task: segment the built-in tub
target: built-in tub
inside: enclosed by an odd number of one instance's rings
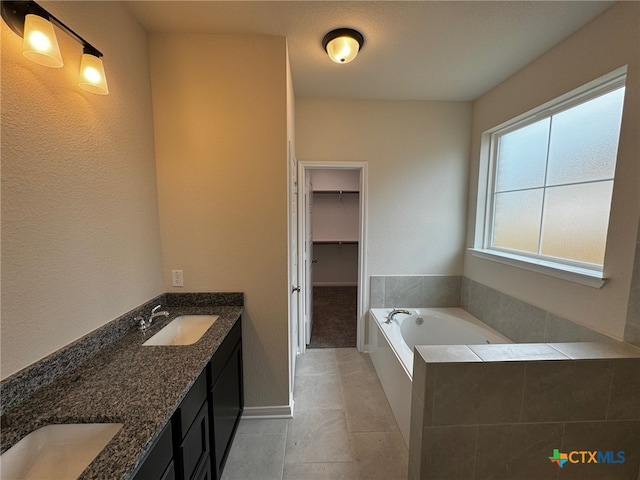
[[[468,345],[492,343],[512,343],[509,339],[494,330],[461,308],[410,308],[411,316],[401,313],[395,314],[392,323],[386,324],[391,308],[370,309],[370,327],[372,348],[370,354],[373,363],[406,444],[409,445],[409,429],[411,410],[411,404],[413,357],[413,350],[415,345]]]

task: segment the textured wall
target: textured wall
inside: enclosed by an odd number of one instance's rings
[[[154,155],[153,130],[146,33],[134,22],[117,2],[43,2],[43,6],[97,46],[105,54],[104,61],[111,93],[107,96],[94,95],[79,89],[76,83],[82,47],[59,30],[58,35],[65,66],[59,70],[40,66],[22,56],[20,38],[1,21],[2,58],[1,111],[2,143],[2,291],[1,358],[3,378],[23,368],[146,301],[162,292],[161,265]]]
[[[640,162],[638,162],[640,121],[640,17],[640,4],[636,2],[619,2],[593,21],[495,88],[474,102],[473,117],[472,157],[468,230],[468,246],[472,246],[475,229],[475,220],[480,144],[482,132],[563,94],[628,63],[627,85],[612,204],[605,264],[605,275],[611,279],[602,289],[596,289],[481,259],[467,253],[465,260],[465,276],[538,307],[621,340],[625,326],[638,224],[640,199]]]
[[[287,219],[287,141],[291,131],[287,123],[287,88],[286,43],[284,37],[181,34],[151,34],[150,49],[164,279],[168,291],[241,291],[245,293],[245,312],[243,316],[245,392],[247,406],[280,406],[288,404],[288,346]],[[184,270],[184,289],[172,289],[170,279],[171,269]]]
[[[462,270],[466,210],[471,104],[462,102],[370,101],[298,98],[296,109],[297,157],[303,161],[367,161],[368,167],[367,267],[369,275],[420,274],[461,274]]]

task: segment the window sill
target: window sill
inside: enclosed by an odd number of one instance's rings
[[[480,249],[470,248],[469,251],[476,257],[535,272],[576,283],[595,288],[600,288],[605,284],[607,279],[603,277],[601,272],[590,270],[583,268],[560,264],[547,261],[529,258],[502,252],[491,251]]]

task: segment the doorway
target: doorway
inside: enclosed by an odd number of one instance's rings
[[[299,256],[300,260],[298,277],[301,285],[301,303],[299,323],[299,350],[301,354],[308,348],[356,346],[360,352],[364,347],[364,320],[367,286],[365,269],[366,265],[366,191],[367,179],[366,162],[298,162],[299,192],[298,200]]]

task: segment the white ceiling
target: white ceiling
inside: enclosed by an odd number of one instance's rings
[[[600,14],[615,2],[585,1],[466,1],[224,1],[156,1],[125,2],[130,11],[149,32],[177,32],[261,34],[287,36],[295,92],[296,96],[410,100],[473,100],[501,82]],[[331,62],[322,48],[321,40],[328,31],[339,27],[350,27],[358,30],[365,36],[365,44],[358,57],[351,64],[341,65]]]

